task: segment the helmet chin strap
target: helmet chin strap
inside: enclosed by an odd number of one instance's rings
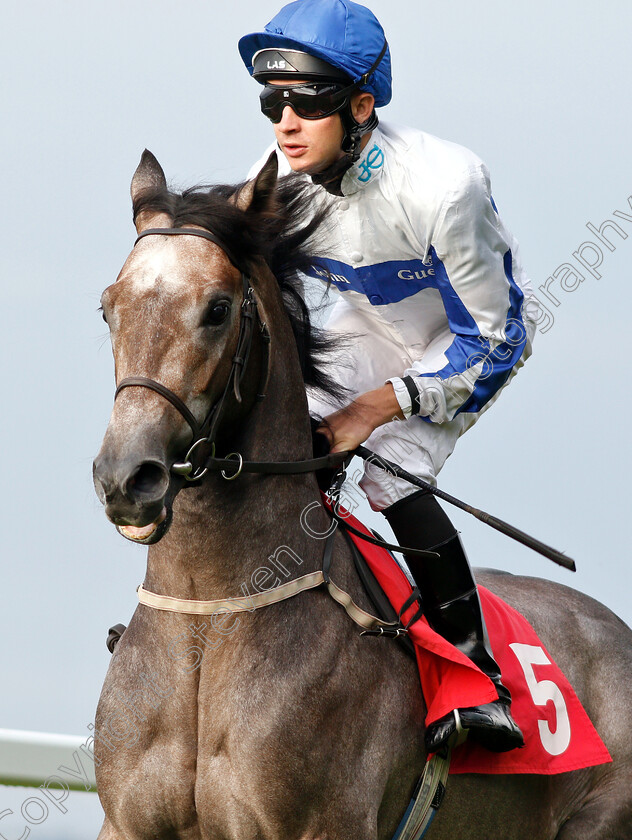
[[[345,155],[320,172],[313,174],[311,178],[313,183],[321,186],[333,195],[342,195],[341,183],[344,175],[353,164],[359,159],[361,151],[361,142],[363,137],[375,129],[380,122],[374,108],[370,117],[362,124],[357,123],[351,112],[351,106],[349,103],[340,113],[344,134],[341,147]]]
[[[375,109],[372,112],[369,118],[362,124],[357,123],[351,112],[351,106],[349,105],[341,111],[341,119],[344,131],[344,135],[341,148],[350,159],[351,163],[355,163],[359,159],[361,151],[361,142],[363,137],[372,131],[378,126],[379,122]]]
[[[344,132],[341,146],[344,156],[322,171],[311,176],[313,183],[320,185],[333,195],[342,195],[341,182],[345,173],[360,157],[362,137],[376,128],[379,122],[375,109],[367,120],[361,124],[357,123],[352,113],[350,100],[345,107],[340,110],[340,115]],[[371,76],[380,63],[386,52],[388,46],[386,38],[379,54],[368,71],[353,83],[347,90],[349,94],[367,84]]]

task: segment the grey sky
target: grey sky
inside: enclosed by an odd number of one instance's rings
[[[35,0],[5,9],[2,34],[3,208],[1,261],[3,366],[2,387],[2,571],[0,727],[83,734],[93,715],[108,660],[103,640],[110,624],[129,620],[144,570],[144,550],[124,542],[108,524],[92,490],[91,465],[107,423],[113,394],[112,362],[104,325],[96,311],[101,290],[114,280],[133,242],[128,185],[144,146],[153,150],[174,184],[239,180],[273,137],[258,109],[257,86],[243,69],[235,45],[240,34],[262,27],[277,10],[278,2],[130,2],[50,4]],[[580,571],[574,576],[460,513],[453,514],[473,562],[562,581],[596,596],[631,624],[629,553],[625,504],[630,467],[628,362],[632,220],[613,216],[614,209],[632,216],[632,119],[629,106],[631,6],[623,0],[595,4],[537,0],[527,4],[374,0],[369,3],[384,25],[393,55],[394,99],[381,118],[408,123],[474,149],[489,165],[498,209],[521,244],[524,262],[536,288],[567,261],[584,241],[599,242],[585,226],[615,219],[628,238],[610,233],[614,252],[604,246],[600,280],[589,273],[573,292],[550,286],[559,301],[549,330],[537,335],[533,356],[500,401],[461,442],[439,478],[441,487],[573,555]],[[33,828],[33,839],[97,835],[98,810],[75,793],[68,815]],[[0,788],[0,808],[18,805],[25,793]]]

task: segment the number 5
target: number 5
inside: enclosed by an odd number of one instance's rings
[[[550,701],[554,703],[557,723],[555,731],[551,731],[548,721],[544,720],[538,720],[539,733],[543,747],[550,754],[554,756],[560,755],[568,748],[571,737],[571,730],[568,712],[562,692],[552,680],[537,680],[533,669],[533,665],[551,665],[550,661],[541,647],[518,643],[513,643],[509,645],[516,656],[522,668],[529,691],[536,706],[545,706]]]

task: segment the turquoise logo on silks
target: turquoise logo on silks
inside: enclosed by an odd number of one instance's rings
[[[384,160],[384,154],[377,144],[375,144],[366,155],[366,157],[358,166],[362,173],[357,176],[359,181],[365,183],[370,180],[374,172],[378,170],[382,167]]]

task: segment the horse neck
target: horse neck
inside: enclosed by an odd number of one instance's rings
[[[249,583],[265,578],[265,570],[284,580],[313,571],[320,567],[323,544],[308,534],[301,523],[301,513],[320,498],[314,474],[284,476],[243,474],[234,481],[227,481],[214,472],[198,488],[182,490],[174,502],[172,527],[162,541],[149,549],[146,587],[178,597],[205,599],[230,597],[242,594],[244,585],[252,592]],[[278,295],[263,296],[264,313],[271,332],[269,372],[265,398],[250,411],[236,440],[244,460],[297,461],[313,457],[305,390],[292,332]],[[327,515],[321,510],[312,509],[309,515],[310,526],[324,533],[328,526]],[[275,575],[275,561],[285,570]]]

